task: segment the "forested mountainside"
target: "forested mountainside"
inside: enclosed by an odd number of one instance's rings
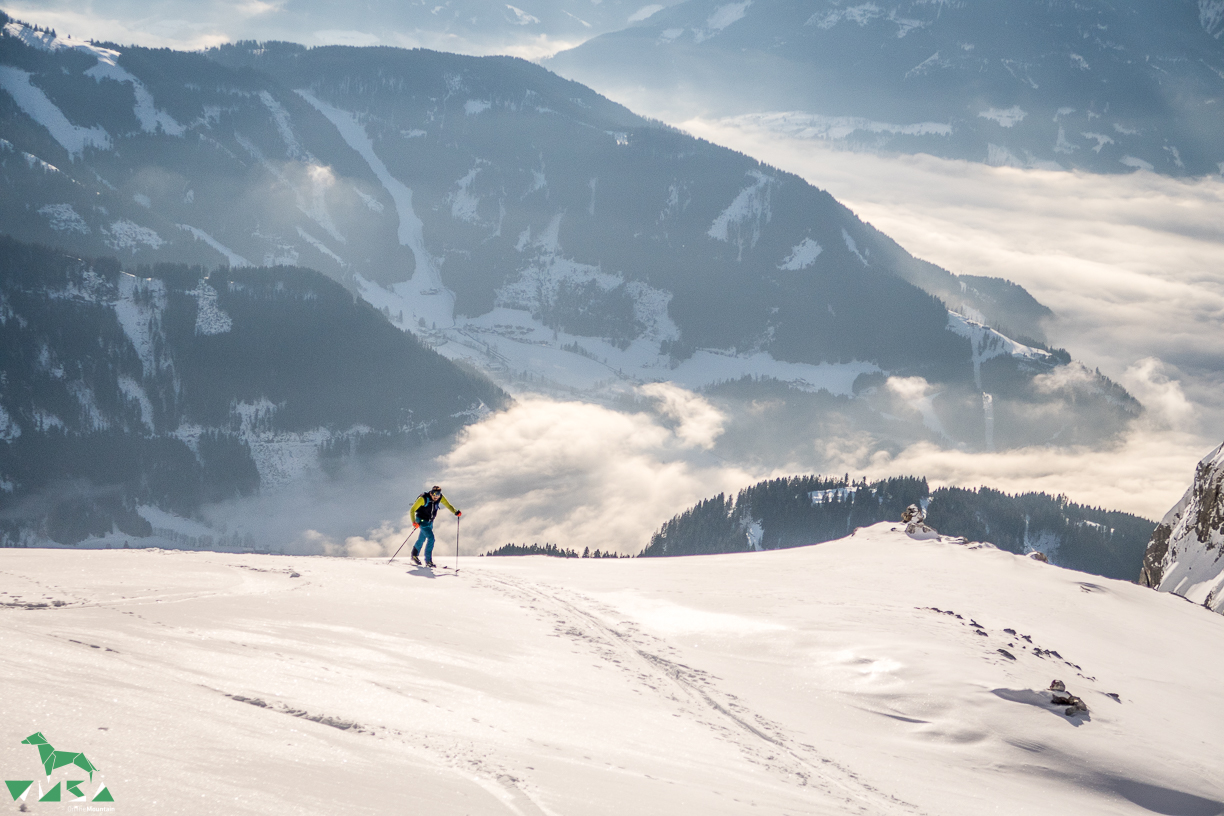
[[[237,269],[161,264],[124,271],[115,259],[81,259],[63,252],[0,237],[0,539],[7,544],[44,540],[70,544],[117,529],[132,535],[149,535],[148,506],[188,517],[203,504],[272,488],[340,456],[444,437],[508,400],[503,392],[482,376],[464,371],[390,324],[384,316],[321,274],[303,268]]]
[[[734,497],[723,494],[701,502],[664,524],[640,555],[645,556],[673,556],[805,546],[844,537],[858,527],[899,519],[908,504],[926,506],[928,523],[941,534],[988,542],[1013,553],[1042,552],[1056,565],[1125,580],[1135,580],[1155,523],[1131,514],[1075,504],[1064,497],[1035,493],[1011,495],[985,487],[975,490],[945,487],[930,492],[925,478],[901,477],[872,482],[812,475],[768,480],[743,489]]]
[[[1051,2],[1044,0],[979,0],[957,3],[902,0],[863,3],[846,0],[760,0],[735,4],[716,0],[686,0],[626,28],[594,38],[545,62],[549,67],[619,99],[629,99],[682,120],[693,115],[737,116],[793,134],[859,149],[922,153],[1001,165],[1122,172],[1143,168],[1173,176],[1224,173],[1224,48],[1224,4],[1217,0],[1159,0]]]
[[[754,371],[806,393],[822,391],[852,400],[851,411],[871,417],[888,408],[857,396],[899,378],[920,378],[932,387],[876,390],[904,403],[905,439],[932,433],[942,442],[976,448],[1033,443],[1094,444],[1117,434],[1140,410],[1119,387],[1040,342],[1047,308],[1006,280],[956,275],[914,258],[825,193],[795,176],[649,121],[583,87],[524,61],[503,57],[475,58],[418,50],[239,43],[200,54],[95,44],[63,38],[8,20],[0,46],[0,218],[13,234],[90,255],[117,253],[125,262],[311,266],[344,284],[449,357],[464,357],[501,377],[526,375],[573,393],[670,378],[697,389]]]

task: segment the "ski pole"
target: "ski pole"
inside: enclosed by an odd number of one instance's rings
[[[459,564],[458,560],[459,554],[459,523],[462,517],[457,515],[456,518],[456,573],[459,569]]]
[[[404,541],[396,551],[395,553],[388,562],[389,565],[403,548],[403,547],[412,536],[411,532],[408,537]]]

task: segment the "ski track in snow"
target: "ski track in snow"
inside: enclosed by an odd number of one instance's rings
[[[19,738],[38,729],[89,756],[125,813],[404,812],[462,816],[611,816],[622,813],[903,814],[1204,814],[1224,811],[1224,791],[1208,769],[1218,753],[1220,618],[1197,606],[1119,581],[1092,578],[979,545],[949,540],[913,541],[884,523],[817,547],[697,558],[602,562],[539,558],[469,559],[461,576],[364,559],[162,551],[0,551],[0,610],[6,647],[0,654],[11,730],[25,732],[0,744],[0,766],[25,768],[33,757]],[[1089,703],[1091,714],[1066,717],[1043,690],[1053,675]],[[173,728],[173,752],[159,732]]]
[[[555,587],[487,573],[478,580],[525,602],[540,615],[550,619],[559,634],[592,649],[604,660],[633,675],[636,682],[678,705],[684,717],[737,746],[747,760],[799,787],[814,788],[830,796],[844,799],[848,812],[890,814],[894,813],[917,814],[922,810],[877,789],[812,746],[800,743],[788,736],[783,726],[754,712],[718,688],[718,678],[705,671],[679,662],[674,649],[630,623],[623,623],[624,631],[604,621],[617,613],[580,594]]]

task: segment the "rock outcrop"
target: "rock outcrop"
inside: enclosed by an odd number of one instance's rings
[[[1154,532],[1148,546],[1139,580],[1141,584],[1163,591],[1172,592],[1224,615],[1224,487],[1224,444],[1198,463],[1193,484],[1182,498],[1165,516]]]

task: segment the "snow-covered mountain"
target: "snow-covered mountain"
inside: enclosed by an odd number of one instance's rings
[[[793,135],[825,140],[856,149],[925,153],[1001,165],[1125,172],[1142,167],[1173,175],[1224,173],[1224,6],[1217,0],[1137,0],[1120,4],[1103,0],[973,0],[964,3],[921,0],[686,0],[618,32],[602,35],[545,62],[550,68],[672,122],[692,116],[743,117]]]
[[[34,22],[79,34],[93,26],[96,37],[157,47],[175,47],[190,51],[223,42],[249,40],[368,46],[423,47],[473,55],[508,54],[532,59],[568,48],[600,34],[620,29],[678,0],[644,4],[638,0],[522,0],[513,5],[495,0],[443,0],[433,3],[374,0],[344,4],[323,0],[296,0],[292,3],[256,3],[236,7],[226,4],[203,4],[189,0],[161,0],[153,5],[125,0],[93,0],[85,6],[72,0],[43,0],[20,11]]]
[[[677,559],[462,558],[459,576],[373,560],[143,551],[0,551],[5,718],[0,731],[0,763],[6,779],[37,780],[24,803],[30,812],[72,807],[35,801],[59,782],[84,778],[88,800],[105,784],[120,814],[428,813],[446,816],[688,814],[979,816],[1217,814],[1224,810],[1224,785],[1218,772],[1224,717],[1224,619],[1162,592],[1053,567],[985,545],[913,540],[884,524],[813,548]],[[21,742],[38,731],[57,749],[82,753],[96,769],[89,778],[73,765],[46,776],[35,748]],[[1049,688],[1056,679],[1088,709],[1070,714]]]
[[[1065,497],[1034,493],[1013,496],[993,489],[939,488],[931,492],[925,478],[901,477],[872,482],[815,476],[798,476],[764,481],[743,489],[733,496],[721,495],[700,502],[665,523],[642,552],[642,556],[678,556],[798,547],[840,538],[856,528],[899,518],[910,504],[924,508],[927,522],[944,535],[972,540],[989,540],[1001,549],[1018,554],[1040,553],[1052,564],[1117,579],[1132,580],[1140,566],[1155,524],[1136,515],[1077,505]]]
[[[170,264],[124,272],[114,260],[90,261],[0,237],[0,545],[54,542],[73,545],[91,535],[158,536],[173,541],[183,532],[168,516],[190,516],[203,504],[276,487],[355,452],[406,446],[444,437],[507,402],[506,394],[480,375],[463,371],[393,326],[383,316],[320,273],[298,268],[207,270]],[[254,546],[240,531],[207,530],[208,542],[181,540],[184,545]]]
[[[1174,593],[1224,615],[1224,444],[1199,461],[1192,484],[1180,501],[1167,513],[1154,532],[1146,552],[1140,578],[1143,585]]]
[[[292,264],[318,267],[450,358],[465,358],[516,386],[606,398],[641,383],[667,379],[695,389],[736,381],[727,405],[747,391],[784,384],[786,403],[816,422],[811,433],[849,421],[886,440],[923,438],[978,449],[1037,443],[1096,444],[1124,428],[1140,408],[1120,387],[1041,344],[1042,320],[1051,313],[1020,287],[997,279],[956,275],[914,258],[825,193],[792,175],[654,123],[525,61],[381,48],[307,48],[281,43],[230,45],[204,54],[105,46],[61,38],[9,21],[0,40],[0,219],[8,232],[86,255],[116,254],[127,263],[173,261],[230,266]]]

